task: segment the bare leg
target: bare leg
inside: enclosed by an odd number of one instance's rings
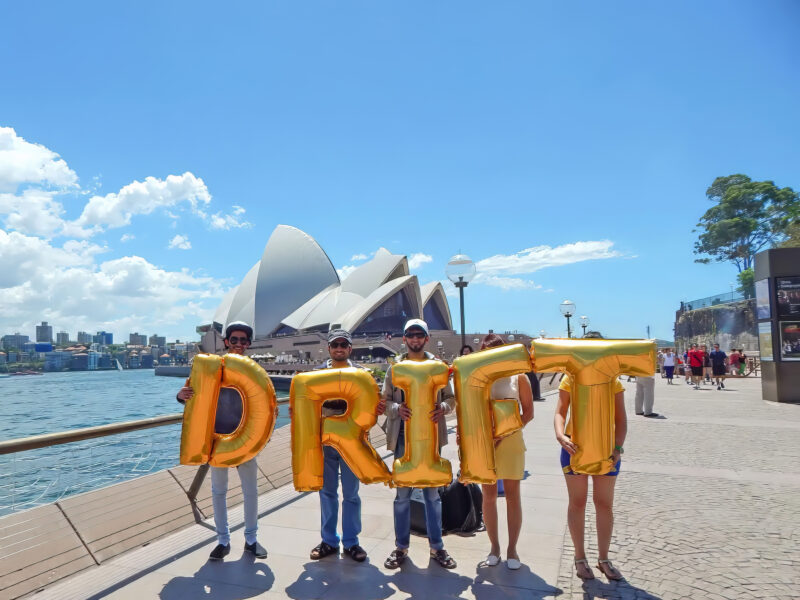
[[[568,509],[568,524],[575,551],[575,559],[585,559],[584,527],[585,529],[585,509],[588,492],[588,476],[584,475],[565,475],[566,484],[568,489],[569,502]]]
[[[603,560],[608,558],[608,554],[613,527],[613,509],[614,489],[616,481],[616,477],[612,476],[593,476],[593,500],[596,512],[596,524],[597,530],[599,559]]]
[[[500,547],[498,535],[497,495],[497,484],[490,485],[482,484],[482,489],[483,499],[482,504],[484,525],[491,544],[490,554],[500,557]]]
[[[522,514],[520,490],[520,481],[505,479],[504,484],[507,509],[508,535],[509,537],[507,553],[507,558],[519,559],[516,546],[520,535],[522,523]]]

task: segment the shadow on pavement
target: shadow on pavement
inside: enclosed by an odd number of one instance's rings
[[[304,569],[296,581],[289,585],[284,591],[287,596],[295,600],[310,600],[319,598],[324,594],[326,599],[342,598],[347,600],[366,599],[382,600],[394,594],[394,590],[389,585],[390,578],[369,562],[350,568],[344,569],[340,561],[313,561],[305,564]]]
[[[490,600],[496,598],[522,598],[534,600],[561,595],[562,590],[549,584],[543,579],[530,570],[528,566],[524,564],[516,571],[510,570],[502,563],[492,568],[482,563],[476,569],[476,574],[472,588],[472,592],[477,600]],[[498,586],[502,586],[502,594],[498,593]]]
[[[437,600],[443,600],[460,598],[462,593],[467,590],[472,582],[471,578],[441,568],[435,561],[430,560],[426,568],[417,567],[409,557],[389,580],[398,590],[410,594],[409,598],[420,600],[429,600],[433,598]]]
[[[629,600],[662,600],[660,596],[653,595],[640,588],[634,586],[624,579],[616,582],[610,581],[606,582],[596,577],[594,580],[585,581],[583,585],[584,595],[584,600],[602,599]]]
[[[191,577],[176,577],[167,582],[159,595],[160,600],[175,600],[191,598],[204,598],[210,600],[238,600],[255,597],[271,589],[275,580],[273,573],[265,562],[256,562],[251,553],[245,553],[238,561],[207,562]]]

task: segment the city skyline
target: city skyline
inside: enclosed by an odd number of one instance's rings
[[[797,188],[798,132],[797,3],[714,2],[661,5],[624,2],[611,6],[568,7],[512,2],[502,11],[475,3],[427,6],[421,23],[418,5],[265,6],[255,5],[247,20],[180,1],[164,6],[113,7],[101,15],[89,7],[13,5],[5,13],[16,26],[0,39],[4,88],[20,92],[0,95],[0,332],[31,331],[43,319],[58,329],[104,330],[123,340],[130,332],[155,331],[176,339],[195,339],[195,326],[210,320],[225,293],[245,277],[276,224],[293,225],[315,237],[343,276],[382,247],[407,257],[421,284],[443,281],[455,324],[459,322],[458,297],[443,273],[448,259],[461,250],[475,260],[479,274],[465,291],[467,331],[512,330],[563,337],[567,329],[558,304],[569,298],[594,329],[613,337],[670,338],[679,302],[730,291],[737,284],[734,266],[695,264],[693,226],[709,206],[704,191],[717,176],[739,173]],[[743,44],[755,26],[771,33],[757,44]]]

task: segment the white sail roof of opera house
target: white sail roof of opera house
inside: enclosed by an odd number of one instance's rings
[[[416,276],[410,274],[406,256],[393,254],[381,247],[372,259],[353,270],[341,282],[327,255],[312,237],[294,227],[279,225],[270,236],[260,260],[246,274],[240,285],[227,293],[215,313],[214,321],[224,324],[237,320],[253,323],[256,338],[278,333],[286,334],[302,331],[326,331],[332,327],[342,327],[354,333],[368,332],[373,333],[399,331],[408,318],[427,318],[430,329],[452,329],[450,313],[444,290],[439,282],[431,282],[421,288]]]

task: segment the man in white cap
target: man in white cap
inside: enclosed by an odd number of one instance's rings
[[[359,544],[358,536],[361,531],[361,501],[358,493],[360,482],[336,449],[324,444],[323,449],[324,457],[323,486],[319,493],[321,514],[321,543],[311,550],[310,559],[318,560],[334,553],[338,555],[340,541],[337,531],[339,502],[338,493],[339,474],[341,471],[342,491],[342,541],[345,554],[358,562],[363,562],[368,554]],[[332,369],[352,367],[361,367],[350,360],[352,349],[352,338],[350,333],[343,329],[334,329],[328,333],[328,344],[329,358],[320,369]],[[323,402],[322,417],[341,415],[347,410],[347,402],[341,398]]]
[[[257,486],[258,469],[255,457],[237,466],[244,499],[245,541],[245,551],[252,553],[257,558],[267,558],[267,551],[257,540],[258,499]],[[211,466],[212,499],[218,543],[209,556],[209,560],[222,560],[230,551],[230,534],[227,516],[228,467],[219,467]],[[243,411],[242,400],[238,392],[230,388],[221,388],[218,400],[215,424],[215,432],[221,434],[231,433],[239,426]],[[253,330],[251,326],[241,321],[231,322],[226,328],[224,341],[227,352],[243,355],[252,340]],[[177,394],[178,401],[182,403],[191,398],[193,391],[188,382]]]
[[[395,459],[403,457],[405,445],[403,422],[411,417],[411,409],[406,405],[403,391],[392,384],[392,371],[391,366],[385,376],[381,399],[378,409],[379,414],[385,411],[387,418],[384,425],[387,439],[387,449],[393,451]],[[423,488],[427,533],[429,540],[431,558],[447,569],[455,569],[456,563],[444,548],[442,537],[442,509],[441,500],[437,488]],[[410,499],[413,488],[398,487],[394,504],[395,548],[384,563],[386,568],[396,569],[406,560],[410,539]],[[407,353],[400,354],[395,361],[437,359],[434,355],[424,350],[429,339],[427,323],[420,319],[411,319],[405,323],[403,340],[408,349]],[[438,392],[436,407],[430,414],[430,419],[438,424],[439,450],[447,443],[448,437],[445,416],[454,410],[455,401],[452,385],[448,382],[447,386]]]

